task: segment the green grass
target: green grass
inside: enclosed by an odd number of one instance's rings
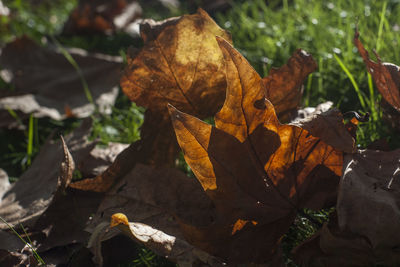
[[[400,143],[394,134],[382,121],[382,114],[379,109],[380,95],[373,89],[364,64],[353,43],[355,28],[357,24],[361,35],[361,39],[368,50],[376,49],[385,61],[400,64],[400,55],[397,48],[400,40],[400,28],[397,19],[400,15],[400,7],[395,0],[373,1],[369,0],[361,1],[313,1],[309,0],[273,1],[253,0],[237,3],[229,12],[217,16],[218,23],[230,31],[235,45],[262,76],[266,76],[271,67],[279,67],[284,64],[296,48],[302,48],[311,53],[319,66],[318,70],[311,76],[306,83],[305,95],[303,104],[313,106],[326,101],[333,101],[338,108],[344,112],[352,110],[372,113],[372,119],[369,123],[360,125],[358,144],[363,148],[372,141],[387,136],[393,147],[398,147]]]

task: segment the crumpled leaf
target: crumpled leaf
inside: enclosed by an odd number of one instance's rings
[[[343,117],[338,109],[334,108],[324,112],[317,114],[309,116],[306,118],[290,123],[293,125],[295,125],[307,130],[311,134],[318,137],[327,144],[328,144],[340,150],[348,153],[352,153],[356,151],[355,139],[351,135],[348,130],[343,123]]]
[[[91,125],[90,120],[85,120],[80,127],[75,130],[64,139],[69,148],[65,145],[63,146],[61,141],[54,141],[50,140],[43,146],[30,167],[17,181],[11,185],[0,200],[0,216],[13,226],[22,222],[24,226],[32,226],[37,219],[49,206],[56,194],[61,194],[68,186],[71,180],[74,167],[72,156],[77,166],[82,166],[82,161],[90,159],[90,154],[95,148],[96,142],[90,142],[87,140],[90,133]],[[99,165],[104,164],[111,164],[112,157],[108,163],[99,160]],[[1,223],[0,229],[7,229],[7,226]],[[60,172],[56,166],[62,166]]]
[[[95,173],[97,168],[102,165],[110,165],[115,156],[110,153],[105,157],[100,157],[115,148],[115,143],[105,148],[95,148],[96,142],[87,141],[91,127],[91,121],[87,120],[82,123],[81,127],[77,129],[59,142],[49,141],[43,147],[31,166],[16,183],[12,184],[5,194],[0,203],[0,216],[13,226],[19,228],[20,223],[27,229],[32,241],[38,243],[37,251],[50,262],[68,262],[68,257],[61,258],[60,253],[52,250],[56,247],[63,247],[68,246],[70,252],[81,247],[74,244],[87,242],[89,235],[84,229],[97,209],[103,197],[102,194],[75,190],[68,187],[73,177],[74,165],[74,157],[78,167],[86,160],[93,161],[92,157],[97,156],[99,166],[91,164],[92,170],[86,165],[86,173]],[[19,250],[15,248],[15,242],[10,242],[10,237],[0,239],[0,249],[4,249],[12,253]],[[7,235],[8,226],[1,222],[0,236]],[[16,244],[23,245],[19,238]],[[53,167],[60,166],[59,172]],[[71,149],[67,148],[67,143]]]
[[[226,84],[223,58],[214,36],[221,36],[230,41],[230,35],[219,27],[208,15],[205,11],[199,9],[196,14],[172,18],[159,22],[147,20],[141,25],[141,35],[144,41],[144,47],[135,58],[128,58],[128,66],[121,80],[121,87],[126,95],[137,104],[158,111],[165,111],[166,104],[170,103],[182,110],[204,118],[215,114],[223,102]]]
[[[37,218],[45,211],[50,204],[55,194],[59,191],[65,189],[68,184],[70,169],[72,165],[68,162],[70,159],[67,154],[63,156],[63,152],[69,151],[61,145],[61,141],[55,142],[50,140],[43,146],[30,167],[9,189],[3,196],[0,202],[0,216],[13,226],[17,224],[21,223],[25,226],[32,225]],[[86,142],[90,125],[84,124],[72,134],[66,137],[66,141],[69,145],[72,154],[76,160],[80,160],[80,157],[92,150],[95,144]],[[62,168],[60,174],[58,168],[53,167],[58,166],[63,162],[66,168]],[[0,229],[7,229],[6,224],[0,223]]]
[[[63,54],[52,49],[39,46],[27,38],[21,38],[7,45],[3,50],[0,57],[0,64],[7,73],[12,74],[11,81],[16,90],[3,91],[0,96],[0,117],[5,119],[0,122],[0,126],[6,126],[12,121],[16,121],[8,113],[8,109],[20,111],[25,114],[33,113],[37,117],[47,116],[57,120],[64,119],[67,115],[81,118],[89,116],[94,110],[94,106],[87,99],[81,79],[77,71],[68,61]],[[79,66],[83,76],[87,83],[94,101],[98,106],[101,112],[109,113],[118,93],[118,83],[122,59],[118,57],[114,57],[103,55],[89,55],[81,49],[70,50],[71,55]]]
[[[216,207],[217,217],[212,223],[204,227],[197,227],[186,224],[182,225],[186,240],[213,255],[219,256],[231,262],[264,263],[272,258],[277,251],[280,240],[294,219],[297,209],[304,208],[320,209],[334,204],[336,199],[336,192],[342,166],[342,152],[324,143],[320,138],[313,136],[304,129],[290,125],[281,125],[276,116],[273,106],[265,97],[263,84],[261,78],[249,64],[231,45],[221,38],[217,38],[226,62],[227,82],[227,91],[224,105],[215,118],[215,127],[207,124],[170,106],[170,111],[178,141],[184,153],[185,159],[192,169],[203,188]]]
[[[312,57],[312,56],[302,49],[297,49],[285,65],[278,69],[274,68],[271,69],[267,77],[263,78],[263,82],[266,90],[265,95],[268,100],[273,104],[276,114],[281,122],[286,122],[293,118],[293,115],[295,115],[301,100],[302,94],[302,85],[307,76],[317,69],[317,64]]]
[[[181,172],[175,169],[167,168],[157,168],[142,164],[137,163],[134,168],[121,179],[107,194],[105,198],[102,202],[88,230],[93,233],[90,244],[93,250],[97,263],[101,264],[101,258],[99,244],[100,242],[115,236],[116,232],[104,232],[108,226],[108,223],[104,224],[104,219],[108,220],[115,213],[124,213],[138,223],[145,224],[144,228],[150,227],[162,233],[175,238],[181,243],[185,242],[178,223],[183,222],[198,226],[207,225],[215,217],[212,203],[207,197],[196,180],[185,175]],[[165,256],[172,260],[181,261],[185,258],[191,256],[189,254],[181,255],[183,247],[175,247],[167,250],[158,250],[159,254]],[[199,256],[194,256],[193,261]],[[186,244],[184,248],[189,249]],[[194,249],[191,245],[190,249]]]
[[[340,183],[337,207],[337,219],[327,225],[312,238],[304,243],[295,250],[295,255],[299,262],[312,266],[317,263],[324,263],[317,266],[338,266],[339,258],[341,266],[372,266],[378,264],[388,266],[396,266],[400,264],[400,234],[398,230],[400,226],[400,184],[399,180],[400,168],[400,149],[389,152],[366,150],[362,150],[357,153],[345,156],[344,173]]]
[[[93,179],[85,179],[71,184],[71,187],[81,190],[97,192],[106,192],[117,182],[121,179],[134,168],[136,163],[150,164],[156,166],[175,166],[175,160],[179,149],[169,118],[163,113],[159,114],[150,110],[146,110],[144,122],[141,128],[141,139],[132,144],[126,148],[118,155],[113,163],[103,172],[99,174]]]
[[[193,266],[194,263],[199,260],[204,264],[211,266],[227,266],[222,261],[192,246],[183,239],[179,239],[173,236],[169,235],[146,224],[135,222],[129,222],[125,214],[117,213],[113,215],[112,214],[110,226],[113,227],[117,227],[124,233],[133,239],[138,241],[156,253],[160,255],[164,255],[170,259],[176,260],[179,266]]]
[[[359,34],[357,30],[354,39],[354,43],[363,59],[369,73],[370,73],[374,80],[378,90],[386,101],[395,109],[400,112],[400,78],[399,67],[391,63],[382,63],[379,55],[375,52],[378,61],[377,63],[371,60],[367,51],[364,47],[359,39]]]

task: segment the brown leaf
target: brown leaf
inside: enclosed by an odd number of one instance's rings
[[[58,178],[57,191],[63,192],[64,193],[66,188],[67,188],[71,181],[73,177],[73,172],[75,169],[75,163],[62,135],[61,137],[60,135],[63,151],[64,157],[60,165],[60,172]]]
[[[198,226],[207,225],[214,217],[212,204],[203,191],[197,181],[192,178],[186,176],[181,172],[177,170],[168,168],[156,168],[138,163],[132,170],[123,177],[123,179],[108,192],[106,197],[101,204],[88,230],[93,233],[91,245],[93,248],[97,262],[101,262],[101,257],[99,247],[99,242],[103,241],[115,235],[115,233],[106,233],[103,222],[105,218],[107,221],[113,214],[123,212],[136,221],[135,225],[141,229],[150,229],[149,226],[155,231],[159,232],[161,236],[176,239],[178,243],[169,248],[160,240],[148,245],[153,249],[159,246],[157,251],[160,255],[167,256],[170,260],[181,261],[193,257],[196,259],[200,256],[191,254],[191,250],[199,251],[186,243],[181,232],[177,218],[182,222]],[[145,240],[136,240],[145,244]],[[97,236],[107,234],[109,236]]]
[[[159,113],[148,110],[145,113],[144,123],[141,128],[141,139],[128,147],[116,157],[115,161],[103,172],[99,174],[93,179],[85,179],[71,184],[71,187],[81,190],[97,192],[107,192],[110,188],[130,171],[134,168],[136,163],[150,164],[156,166],[174,166],[176,157],[179,149],[167,114]]]
[[[323,141],[336,149],[349,153],[352,153],[356,151],[355,139],[351,135],[343,123],[343,117],[338,109],[335,108],[319,114],[313,115],[301,120],[295,121],[297,122],[291,124],[298,126],[306,130],[315,137],[319,137]]]
[[[121,86],[125,94],[139,105],[158,111],[164,111],[167,103],[171,103],[181,110],[203,117],[212,116],[220,107],[224,99],[226,83],[225,78],[225,71],[222,54],[218,48],[215,36],[218,35],[230,40],[230,35],[219,27],[208,15],[204,10],[200,9],[193,15],[185,15],[181,17],[171,18],[161,22],[155,22],[147,19],[141,27],[141,34],[144,41],[144,47],[136,57],[128,59],[128,66],[121,80]]]
[[[170,106],[170,111],[178,141],[184,153],[186,161],[190,166],[207,194],[216,206],[217,217],[213,223],[204,227],[197,227],[186,224],[182,226],[188,241],[213,255],[221,256],[229,262],[264,263],[272,258],[277,251],[280,240],[293,221],[297,210],[304,207],[318,209],[335,204],[337,186],[342,166],[342,152],[328,145],[302,128],[290,125],[280,125],[272,105],[265,97],[263,82],[259,76],[249,64],[231,45],[221,38],[217,38],[225,59],[227,76],[227,90],[225,102],[221,110],[215,117],[215,127],[207,124]]]
[[[276,113],[280,121],[289,121],[296,112],[300,103],[302,95],[302,85],[307,76],[317,69],[317,64],[312,57],[312,56],[302,49],[297,49],[285,65],[278,69],[274,68],[271,69],[267,77],[263,78],[263,82],[265,87],[265,97],[273,104]]]
[[[94,110],[94,106],[88,101],[78,72],[61,53],[48,48],[38,46],[33,41],[26,38],[22,38],[10,43],[3,49],[0,59],[0,63],[3,68],[13,74],[12,83],[16,89],[12,91],[4,91],[0,96],[0,114],[8,113],[8,109],[17,110],[27,114],[32,113],[38,117],[48,116],[58,120],[66,118],[65,106],[69,107],[73,115],[80,118],[89,116]],[[101,112],[109,113],[118,93],[118,82],[122,58],[103,55],[89,55],[81,50],[70,50],[71,55],[79,66],[91,92],[94,102],[98,105]],[[6,126],[2,121],[0,126]]]
[[[332,225],[323,228],[313,239],[306,242],[296,249],[296,254],[300,261],[307,262],[314,262],[324,260],[326,264],[321,266],[334,266],[335,258],[340,258],[342,266],[372,266],[378,264],[390,266],[396,266],[400,264],[400,252],[398,248],[400,243],[400,235],[398,230],[400,226],[400,185],[399,181],[400,167],[400,150],[388,152],[367,150],[363,150],[345,157],[344,173],[340,183],[337,207],[337,225],[334,219]]]
[[[17,224],[22,223],[26,226],[32,225],[37,218],[45,211],[52,201],[56,192],[62,190],[61,184],[66,186],[70,177],[67,176],[71,174],[71,164],[64,162],[66,168],[61,168],[61,174],[57,166],[61,165],[64,159],[70,160],[70,157],[64,155],[63,147],[61,141],[56,142],[49,140],[42,148],[29,168],[5,193],[0,201],[0,216],[13,226]],[[87,123],[83,123],[82,126],[66,137],[66,143],[70,145],[70,151],[77,162],[96,145],[87,141],[87,137],[91,126]],[[6,224],[0,223],[0,229],[7,229]]]
[[[357,30],[354,39],[354,43],[363,59],[368,71],[373,78],[377,86],[378,91],[382,94],[383,98],[394,108],[398,111],[400,111],[400,92],[399,94],[400,78],[399,67],[393,64],[389,63],[382,63],[377,53],[375,53],[378,61],[377,63],[371,60],[367,51],[364,47],[359,39],[359,34]]]
[[[78,34],[111,33],[117,29],[123,29],[131,22],[141,17],[142,13],[142,9],[137,1],[127,0],[95,0],[97,1],[80,0],[77,8],[73,10],[68,20],[64,26],[63,33],[66,34]]]
[[[64,194],[59,194],[53,200],[46,210],[37,220],[31,229],[45,233],[45,239],[41,240],[38,252],[44,252],[56,247],[62,247],[71,244],[76,244],[78,243],[85,244],[90,236],[88,232],[85,231],[85,228],[98,208],[104,195],[97,193],[80,191],[69,188],[67,188]]]
[[[194,247],[184,240],[174,237],[143,223],[133,222],[129,222],[126,216],[122,213],[118,213],[111,216],[111,227],[117,227],[124,233],[133,239],[145,245],[159,255],[162,255],[177,262],[179,266],[192,266],[196,261],[200,261],[208,266],[227,266],[222,261]]]

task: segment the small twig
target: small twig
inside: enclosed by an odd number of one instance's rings
[[[348,111],[343,114],[343,117],[351,118],[355,117],[359,122],[368,122],[369,120],[370,115],[369,112],[367,112],[363,115],[360,115],[358,112],[354,111]]]

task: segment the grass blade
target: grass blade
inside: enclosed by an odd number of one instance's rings
[[[357,83],[356,82],[353,76],[348,69],[344,64],[340,58],[335,54],[334,53],[334,57],[342,69],[350,80],[354,88],[359,99],[361,105],[364,110],[368,109],[365,103],[364,98],[362,95]]]

